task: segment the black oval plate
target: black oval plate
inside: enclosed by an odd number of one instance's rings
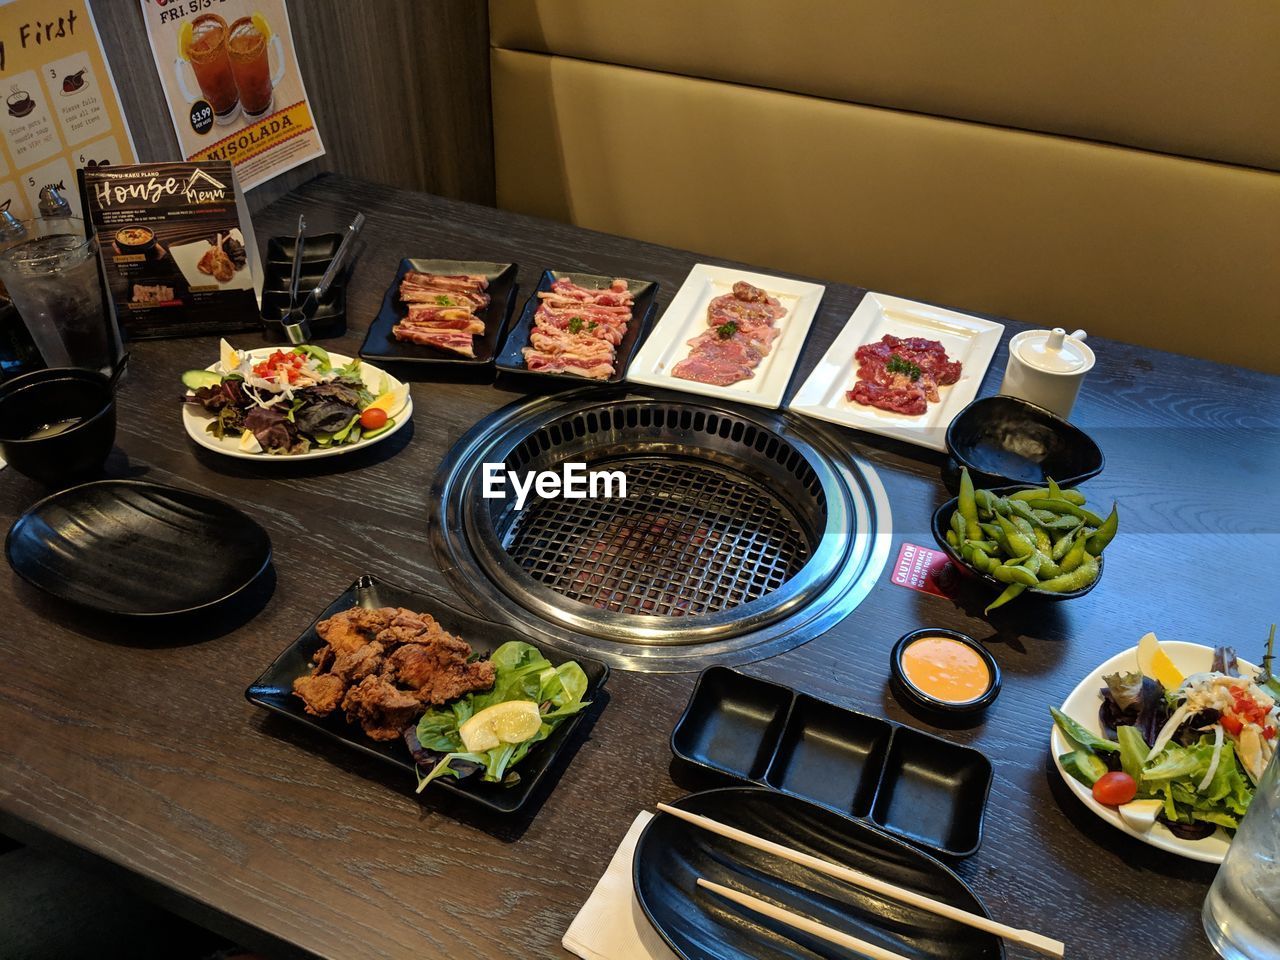
[[[843,950],[728,901],[696,884],[697,876],[740,890],[859,938],[920,960],[996,960],[1005,956],[1000,938],[895,902],[660,813],[646,827],[637,845],[633,866],[634,891],[645,914],[676,953],[685,960],[724,960],[738,958],[805,960],[850,955]],[[729,788],[688,795],[673,805],[852,868],[984,916],[990,916],[973,891],[945,865],[903,842],[806,801],[761,788]]]
[[[132,480],[104,480],[73,487],[39,501],[14,522],[6,539],[6,555],[13,569],[33,586],[82,607],[122,616],[160,616],[191,612],[227,600],[250,585],[271,563],[271,542],[265,530],[250,517],[225,502],[173,487]]]

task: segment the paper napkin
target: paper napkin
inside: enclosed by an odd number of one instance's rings
[[[640,835],[653,814],[643,810],[636,818],[592,893],[571,924],[562,941],[564,948],[585,960],[676,960],[675,956],[645,916],[635,896],[632,875],[633,854]]]

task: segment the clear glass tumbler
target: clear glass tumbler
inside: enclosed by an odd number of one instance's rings
[[[1275,960],[1280,954],[1280,755],[1279,751],[1271,760],[1257,788],[1255,795],[1208,893],[1202,912],[1203,924],[1210,943],[1225,960]]]
[[[75,367],[109,372],[118,360],[122,350],[118,329],[104,308],[103,292],[93,241],[85,237],[83,220],[72,217],[23,220],[27,238],[0,251],[0,278],[48,367]]]

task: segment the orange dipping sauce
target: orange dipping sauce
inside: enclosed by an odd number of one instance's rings
[[[990,688],[992,680],[991,671],[981,656],[968,645],[946,636],[924,636],[911,642],[901,651],[900,660],[903,673],[909,682],[926,695],[943,702],[959,704],[977,700]]]

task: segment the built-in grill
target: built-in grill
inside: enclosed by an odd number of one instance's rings
[[[431,539],[441,567],[457,589],[486,615],[522,626],[569,652],[589,652],[627,670],[672,671],[760,659],[810,639],[847,615],[871,587],[888,557],[889,513],[884,491],[873,471],[844,451],[832,433],[793,415],[656,392],[612,394],[582,391],[513,404],[484,420],[457,443],[435,477]],[[484,498],[485,463],[516,473],[562,470],[565,463],[584,463],[588,472],[618,472],[626,477],[627,497],[540,498],[532,493],[520,511],[509,484],[504,497]]]

